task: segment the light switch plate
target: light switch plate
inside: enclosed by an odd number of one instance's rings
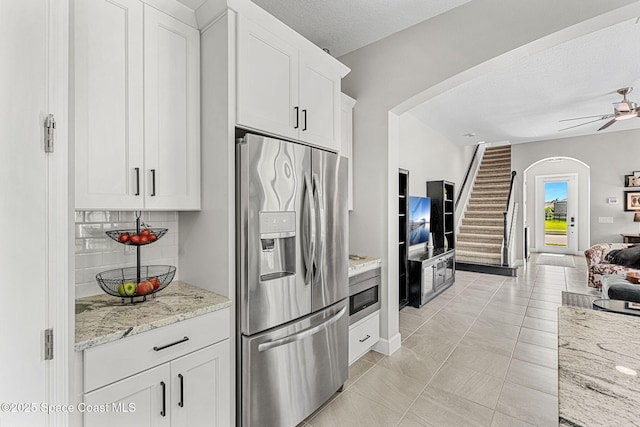
[[[607,200],[607,204],[618,204],[618,198],[616,197],[608,197]]]
[[[613,222],[613,217],[599,217],[598,220],[599,223],[607,223],[612,224]]]

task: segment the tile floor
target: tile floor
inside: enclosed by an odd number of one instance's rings
[[[534,253],[527,266],[519,269],[517,278],[457,271],[455,284],[420,309],[406,307],[400,313],[400,332],[402,336],[402,347],[390,357],[371,351],[350,367],[350,376],[343,393],[336,393],[329,402],[306,420],[301,426],[321,427],[350,426],[389,426],[408,427],[433,426],[557,426],[557,308],[561,303],[561,290],[598,295],[599,291],[587,287],[587,269],[584,257],[573,257],[577,268],[569,268],[536,264],[537,257]]]

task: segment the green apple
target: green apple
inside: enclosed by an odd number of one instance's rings
[[[135,294],[136,290],[136,284],[132,282],[126,282],[122,285],[124,289],[125,296],[132,296]]]
[[[122,282],[119,286],[118,284],[117,290],[120,296],[126,296],[126,293],[124,288],[124,284]]]

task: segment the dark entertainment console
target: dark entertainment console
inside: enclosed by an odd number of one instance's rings
[[[453,284],[455,280],[455,249],[436,249],[430,257],[427,252],[419,251],[409,253],[408,261],[409,265],[409,305],[419,308],[433,298]]]

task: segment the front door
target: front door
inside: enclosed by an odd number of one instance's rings
[[[536,248],[540,252],[575,254],[577,246],[577,228],[578,224],[577,211],[577,175],[565,175],[541,176],[536,177]]]

